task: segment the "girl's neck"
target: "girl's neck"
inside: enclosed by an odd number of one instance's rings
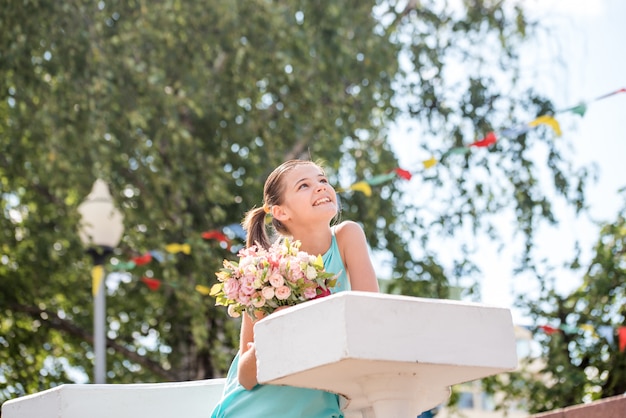
[[[324,254],[330,247],[332,239],[332,234],[330,226],[322,227],[316,226],[318,227],[304,227],[293,230],[292,238],[301,242],[300,250],[308,253],[312,255]]]

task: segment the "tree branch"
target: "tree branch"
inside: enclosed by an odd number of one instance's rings
[[[84,329],[65,319],[59,317],[57,313],[47,310],[35,307],[12,303],[10,307],[12,310],[24,313],[38,320],[42,320],[52,328],[58,330],[66,332],[72,336],[77,337],[86,341],[93,345],[93,334],[88,333]],[[106,338],[107,347],[111,347],[118,353],[147,369],[166,380],[171,381],[177,380],[177,375],[162,368],[159,363],[142,356],[111,339]]]

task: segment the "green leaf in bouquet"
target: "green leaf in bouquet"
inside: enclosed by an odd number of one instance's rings
[[[315,260],[313,264],[314,267],[319,270],[323,270],[324,268],[322,255],[318,255]]]
[[[212,296],[217,296],[223,289],[223,283],[216,283],[211,287],[209,295]]]

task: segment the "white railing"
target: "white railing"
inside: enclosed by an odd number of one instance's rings
[[[213,407],[221,397],[224,379],[189,382],[142,384],[96,384],[90,385],[74,384],[62,385],[39,393],[8,401],[2,405],[2,418],[83,418],[164,417],[208,418]]]
[[[514,329],[509,309],[479,304],[360,292],[343,292],[281,311],[258,322],[255,327],[259,382],[270,384],[283,384],[329,390],[342,395],[344,411],[347,418],[412,418],[448,399],[450,386],[515,369],[517,362]],[[114,385],[66,385],[6,402],[2,408],[2,418],[106,418],[167,417],[206,418],[221,395],[223,379],[196,382]]]

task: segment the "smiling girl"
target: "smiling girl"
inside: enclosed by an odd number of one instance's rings
[[[290,160],[277,167],[267,178],[264,187],[262,207],[253,209],[246,214],[243,225],[247,232],[247,247],[257,244],[268,249],[272,243],[267,233],[265,219],[267,215],[271,216],[273,230],[280,235],[301,242],[300,250],[313,255],[322,254],[326,271],[338,274],[337,285],[331,289],[332,293],[353,290],[378,292],[379,288],[369,255],[367,242],[362,228],[355,222],[347,220],[331,227],[331,222],[338,214],[337,197],[322,168],[314,162],[302,160]],[[240,348],[229,370],[222,399],[213,411],[211,417],[235,418],[239,417],[308,418],[338,418],[343,416],[340,410],[338,395],[324,391],[286,386],[259,385],[256,373],[256,352],[254,343],[253,320],[247,315],[243,315],[240,338]]]

